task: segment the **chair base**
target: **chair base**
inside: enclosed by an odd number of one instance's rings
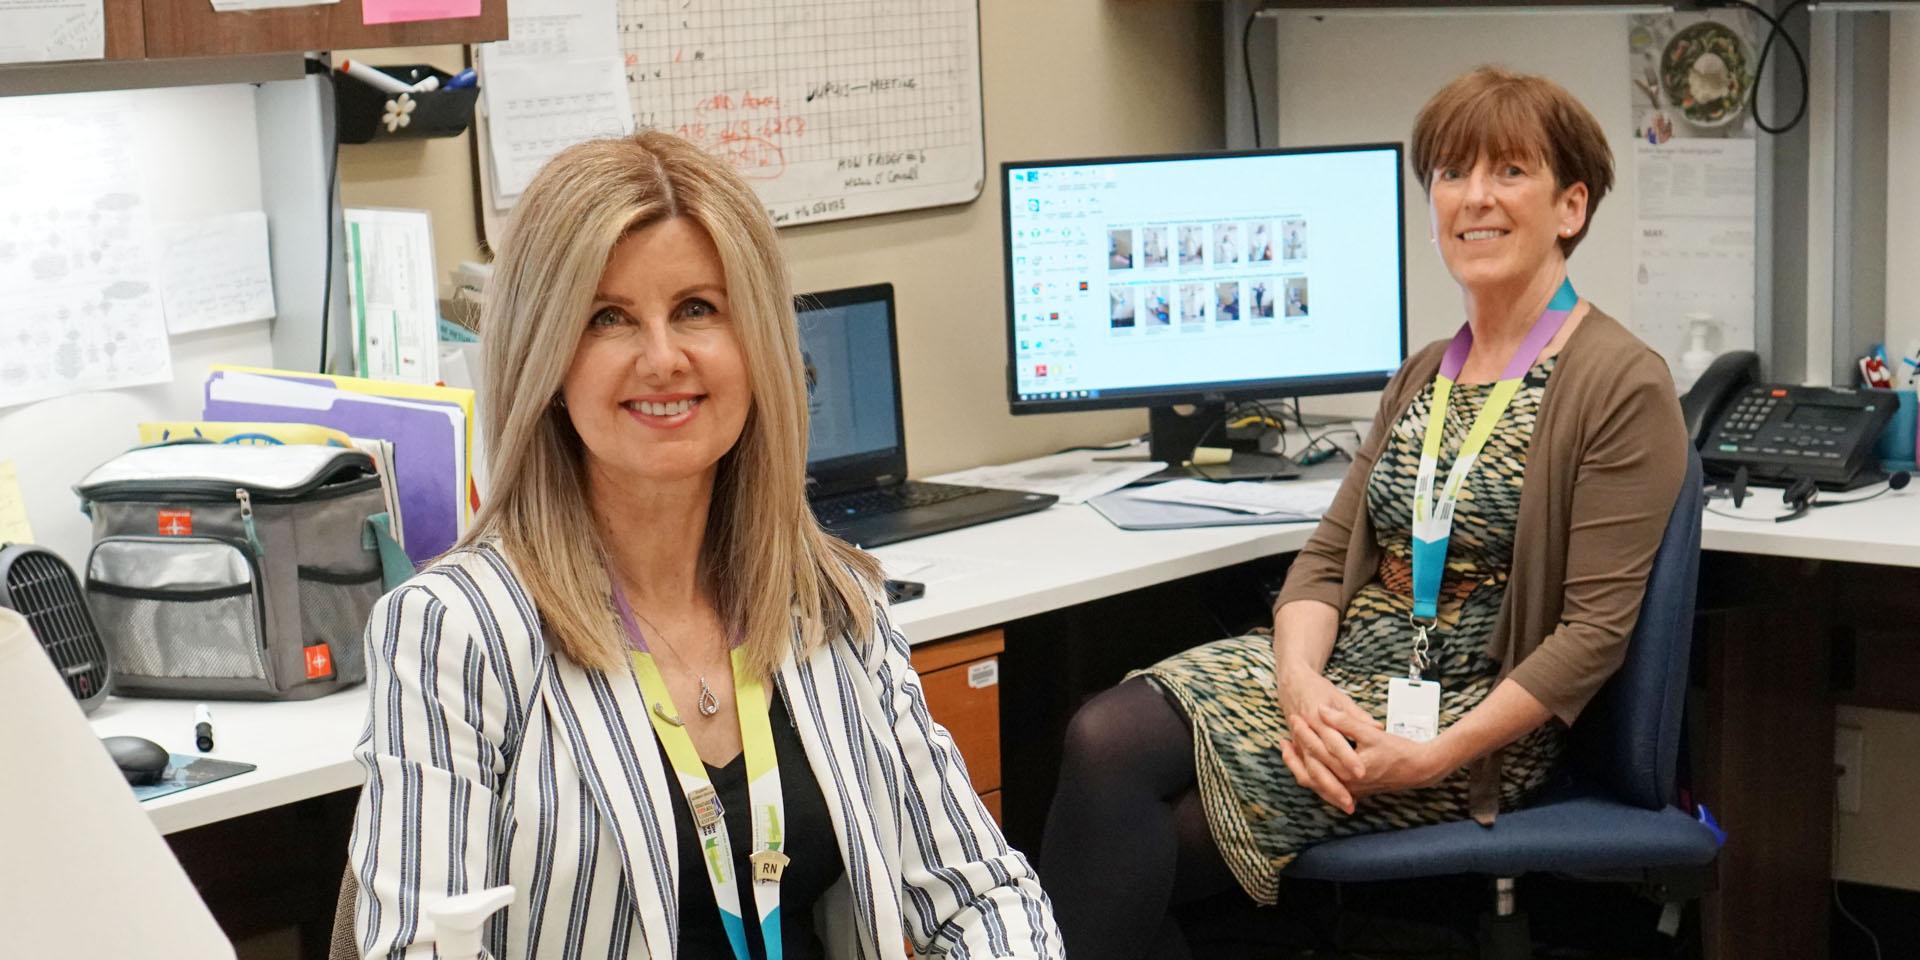
[[[1503,915],[1492,913],[1482,914],[1479,921],[1478,940],[1481,960],[1529,960],[1534,955],[1528,919],[1524,912],[1515,912]]]

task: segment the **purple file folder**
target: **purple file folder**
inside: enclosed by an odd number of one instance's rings
[[[311,423],[337,429],[353,437],[388,440],[394,445],[394,482],[403,517],[403,547],[411,560],[418,565],[447,551],[458,538],[462,490],[457,451],[465,439],[446,412],[447,405],[359,394],[310,383],[311,388],[332,393],[331,403],[325,409],[213,398],[214,384],[228,375],[215,371],[205,385],[203,419],[215,421],[247,421]]]

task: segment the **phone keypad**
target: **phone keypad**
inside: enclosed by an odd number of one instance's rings
[[[1838,437],[1848,431],[1846,427],[1833,425],[1773,423],[1768,422],[1786,392],[1776,388],[1757,388],[1740,397],[1724,416],[1718,434],[1720,452],[1756,454],[1765,456],[1837,461],[1843,459]]]

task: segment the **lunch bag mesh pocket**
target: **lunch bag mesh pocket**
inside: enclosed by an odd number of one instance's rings
[[[171,678],[193,677],[263,679],[267,677],[251,586],[246,584],[211,590],[167,592],[128,589],[97,583],[90,586],[90,607],[104,634],[114,639],[109,649],[114,669],[124,675]]]

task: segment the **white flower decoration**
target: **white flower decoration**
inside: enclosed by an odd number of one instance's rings
[[[383,122],[390,133],[408,125],[411,120],[410,114],[418,105],[407,93],[401,93],[394,99],[386,101]]]

